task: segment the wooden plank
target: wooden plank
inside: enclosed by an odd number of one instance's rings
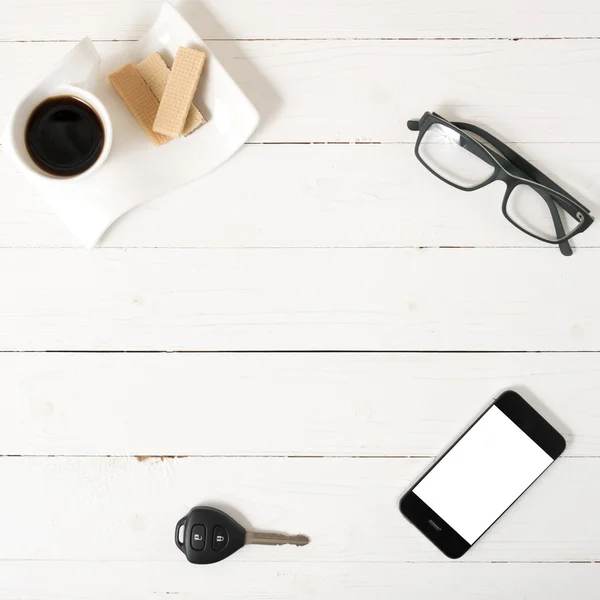
[[[558,0],[530,0],[524,3],[517,0],[507,0],[500,4],[481,3],[476,0],[456,0],[450,4],[439,0],[425,4],[402,0],[374,4],[365,0],[307,0],[300,5],[292,0],[268,0],[250,5],[243,0],[220,0],[216,2],[176,2],[183,13],[205,38],[239,38],[386,37],[530,37],[597,36],[600,25],[600,16],[593,0],[575,0],[567,4]],[[149,28],[163,0],[124,0],[109,2],[105,0],[20,0],[4,12],[0,27],[0,39],[77,39],[88,35],[102,39],[137,39]]]
[[[377,600],[397,600],[400,589],[403,597],[427,600],[467,600],[480,598],[484,589],[486,600],[505,600],[509,598],[555,600],[576,597],[580,600],[595,600],[600,579],[600,567],[596,564],[486,564],[456,563],[432,564],[364,563],[359,566],[351,563],[275,562],[250,563],[229,561],[206,569],[194,568],[181,559],[177,562],[104,562],[12,561],[0,570],[0,599],[13,600],[16,596],[22,600],[64,600],[68,598],[95,600],[144,600],[151,597],[157,600],[172,600],[173,595],[182,600],[198,599],[200,588],[203,597],[217,597],[221,600],[260,598],[266,600],[329,600],[333,599],[362,600],[376,593]]]
[[[460,433],[503,387],[515,387],[566,436],[569,456],[600,456],[600,419],[599,388],[600,354],[535,354],[184,354],[0,353],[0,398],[0,455],[130,455],[435,456]]]
[[[311,543],[307,547],[249,548],[231,557],[227,562],[376,562],[441,561],[445,557],[398,513],[398,498],[429,463],[429,459],[255,458],[191,458],[141,461],[131,458],[0,458],[0,476],[5,490],[0,521],[0,560],[133,561],[182,561],[182,557],[172,542],[175,523],[195,504],[207,504],[225,508],[244,525],[310,535]],[[600,458],[572,458],[559,460],[469,553],[468,561],[597,561],[600,556],[600,520],[591,518],[600,501]],[[203,422],[198,422],[198,436],[203,434]],[[227,423],[223,423],[223,435],[227,435]]]
[[[411,144],[373,145],[262,145],[249,145],[220,169],[201,180],[140,207],[118,221],[101,243],[105,247],[405,247],[410,246],[543,247],[547,245],[521,233],[504,219],[500,210],[504,190],[497,184],[471,194],[461,192],[432,177],[416,159]],[[78,242],[2,153],[0,148],[0,178],[3,183],[3,208],[0,214],[0,246],[52,247],[79,246]],[[517,144],[516,148],[595,210],[593,201],[600,196],[600,144]],[[573,242],[576,247],[600,247],[600,227],[596,224]]]
[[[600,328],[594,272],[600,259],[600,249],[581,249],[573,258],[565,258],[555,249],[418,250],[408,249],[290,249],[248,250],[134,249],[130,250],[8,249],[0,251],[0,265],[5,293],[0,295],[0,350],[341,350],[599,350]]]
[[[589,118],[600,102],[600,86],[595,84],[600,58],[600,40],[444,41],[216,41],[209,44],[211,49],[257,106],[263,121],[252,139],[257,142],[373,141],[414,143],[415,134],[406,128],[407,119],[418,118],[427,110],[436,110],[449,119],[472,120],[495,131],[507,142],[600,142],[600,122]],[[15,101],[38,77],[44,74],[73,44],[56,43],[0,44],[0,59],[3,64],[16,66],[6,69],[3,82],[6,93],[0,97],[0,113],[6,117]],[[104,54],[117,51],[123,43],[98,43],[98,50]]]

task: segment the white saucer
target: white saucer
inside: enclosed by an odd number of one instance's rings
[[[206,174],[226,161],[245,143],[260,122],[258,112],[185,19],[169,4],[165,4],[153,26],[141,40],[132,43],[116,54],[102,59],[99,76],[92,90],[103,102],[111,117],[114,133],[112,149],[107,161],[97,172],[82,180],[57,180],[37,178],[34,183],[40,192],[72,231],[88,247],[93,247],[111,224],[126,212],[145,201],[164,194]],[[202,49],[208,56],[194,102],[209,121],[187,137],[173,140],[160,147],[155,147],[108,82],[107,75],[129,62],[136,64],[157,50],[170,68],[179,46]]]

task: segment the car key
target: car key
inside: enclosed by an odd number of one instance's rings
[[[299,546],[303,546],[309,543],[309,538],[303,535],[292,536],[274,533],[247,531],[227,514],[215,508],[206,506],[198,506],[193,509],[177,523],[175,531],[175,544],[185,554],[188,561],[197,564],[211,564],[222,560],[228,557],[245,545],[255,544],[262,545],[278,545],[291,544]]]

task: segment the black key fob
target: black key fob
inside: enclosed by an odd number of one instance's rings
[[[245,545],[246,535],[245,529],[225,513],[213,507],[199,506],[190,510],[190,512],[178,522],[175,531],[175,542],[177,546],[185,555],[188,561],[195,564],[211,564],[222,560],[228,557]]]

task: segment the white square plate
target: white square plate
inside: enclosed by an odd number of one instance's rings
[[[71,181],[35,178],[36,187],[76,236],[88,247],[94,246],[109,226],[124,213],[145,201],[164,194],[206,174],[226,161],[246,142],[259,123],[258,112],[189,24],[170,4],[166,3],[152,27],[143,38],[111,56],[102,59],[99,77],[95,86],[91,89],[104,103],[111,117],[114,133],[112,150],[105,164],[95,173],[84,179]],[[153,52],[158,51],[170,68],[180,45],[203,50],[208,55],[194,102],[209,121],[187,137],[175,139],[160,147],[154,146],[140,126],[108,82],[108,74],[131,62],[136,64]]]

